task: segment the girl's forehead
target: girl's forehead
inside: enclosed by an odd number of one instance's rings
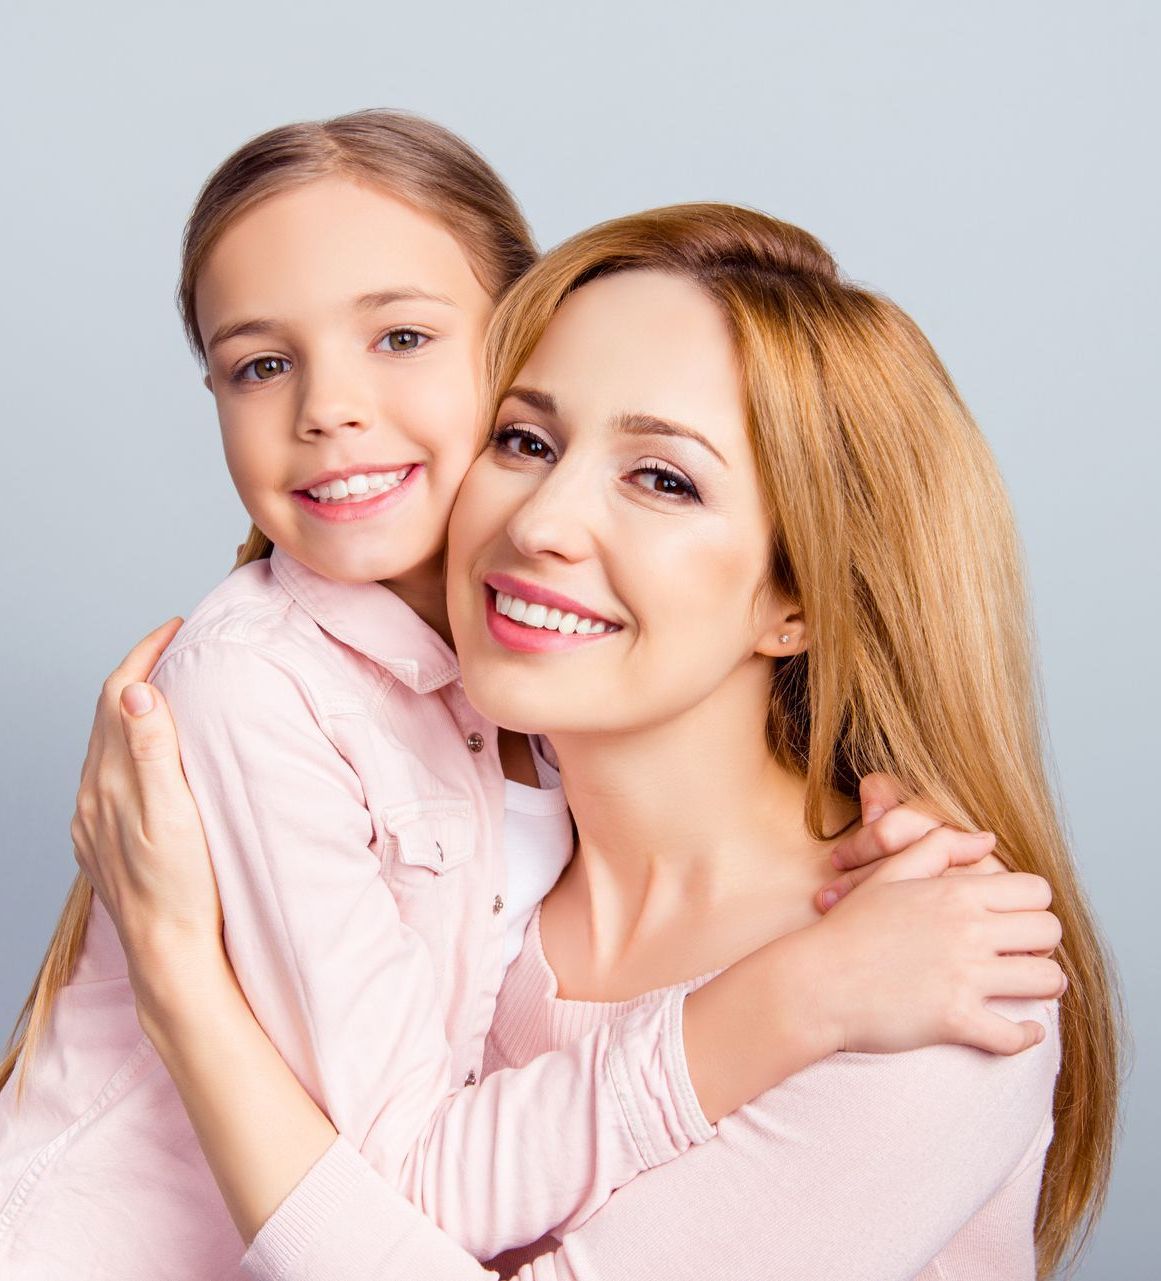
[[[226,228],[208,255],[197,284],[199,306],[261,292],[274,300],[282,296],[301,296],[304,290],[355,298],[392,289],[410,289],[444,296],[455,302],[475,303],[482,292],[464,248],[436,218],[379,188],[332,176],[276,193],[242,213]]]

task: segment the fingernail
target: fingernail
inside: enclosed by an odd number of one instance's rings
[[[1045,1038],[1046,1033],[1044,1027],[1038,1024],[1036,1028],[1035,1037],[1035,1043],[1041,1043]]]
[[[972,839],[983,842],[984,841],[993,839],[993,833],[984,831],[972,833],[971,834]]]
[[[152,710],[154,703],[152,691],[149,685],[144,683],[133,683],[126,686],[121,695],[122,706],[133,716],[140,717]]]
[[[876,821],[887,812],[883,806],[876,804],[872,804],[866,810],[864,816],[864,825],[868,825]]]
[[[820,897],[820,901],[824,910],[829,910],[839,899],[840,895],[836,890],[830,889],[822,893]]]

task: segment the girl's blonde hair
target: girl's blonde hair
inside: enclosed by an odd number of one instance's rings
[[[821,839],[826,801],[835,791],[855,797],[860,777],[882,770],[951,825],[994,831],[1007,864],[1048,878],[1064,934],[1057,956],[1070,981],[1060,1009],[1063,1060],[1054,1099],[1055,1137],[1047,1157],[1036,1225],[1040,1276],[1047,1276],[1081,1244],[1101,1208],[1109,1176],[1116,1123],[1119,1061],[1119,1003],[1110,967],[1072,864],[1045,772],[1032,641],[1017,534],[1005,491],[989,449],[937,355],[912,320],[890,301],[844,280],[826,249],[808,233],[755,211],[717,204],[689,204],[613,220],[584,232],[547,254],[506,296],[492,321],[486,364],[495,409],[568,294],[599,277],[628,270],[658,270],[687,278],[718,303],[731,328],[742,369],[752,444],[773,526],[769,577],[779,595],[799,603],[809,626],[809,651],[774,664],[768,725],[770,748],[782,763],[806,777],[809,828]]]
[[[190,345],[203,364],[206,358],[196,317],[196,286],[203,265],[224,231],[246,212],[268,197],[321,178],[338,175],[385,191],[440,221],[462,245],[480,282],[496,299],[536,260],[537,252],[531,231],[513,194],[482,156],[452,132],[424,118],[391,110],[366,110],[324,121],[287,124],[255,137],[227,158],[204,184],[185,228],[177,301]],[[92,899],[90,883],[80,876],[75,880],[45,957],[0,1061],[0,1087],[10,1078],[19,1059],[21,1079],[47,1026],[58,991],[68,982],[83,947]],[[235,567],[271,555],[272,543],[253,524],[237,555]]]

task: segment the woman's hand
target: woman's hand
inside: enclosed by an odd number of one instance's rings
[[[164,998],[175,975],[205,972],[204,959],[223,954],[221,909],[199,815],[182,770],[175,727],[161,693],[144,682],[182,621],[175,618],[145,637],[106,681],[97,707],[71,828],[77,861],[110,914],[121,938],[138,1000]]]

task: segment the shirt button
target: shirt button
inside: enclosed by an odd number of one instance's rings
[[[477,1079],[474,1070],[470,1070],[465,1078],[464,1083],[465,1086],[471,1086],[475,1084]]]
[[[477,754],[484,750],[484,739],[482,735],[477,732],[473,732],[466,738],[466,743],[470,751]]]
[[[504,902],[501,896],[497,895],[493,900],[492,909],[493,915],[498,915],[504,909]]]

